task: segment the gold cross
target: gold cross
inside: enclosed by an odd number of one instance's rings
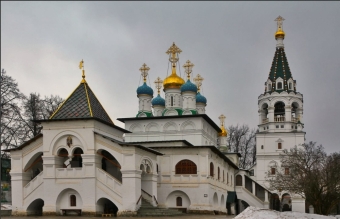
[[[198,74],[197,75],[194,79],[194,83],[195,82],[198,89],[198,93],[200,90],[200,88],[202,84],[202,81],[205,79]]]
[[[141,72],[141,74],[143,77],[144,82],[146,82],[146,78],[148,74],[148,71],[151,69],[144,63],[140,69],[139,69]]]
[[[218,117],[220,119],[221,125],[222,126],[224,126],[225,120],[226,117],[222,114]]]
[[[285,19],[283,17],[279,16],[274,20],[278,22],[277,23],[278,30],[282,30],[282,26],[283,22]]]
[[[183,66],[185,69],[186,75],[187,73],[187,78],[190,79],[190,75],[192,71],[192,69],[194,66],[194,64],[189,61],[191,60],[188,60]]]
[[[82,79],[81,83],[86,83],[85,77],[84,62],[82,59],[79,64],[79,69],[82,69]]]
[[[162,81],[160,77],[159,77],[155,80],[154,84],[155,83],[157,91],[158,89],[158,94],[160,94],[160,90],[162,87],[163,79]]]
[[[174,42],[173,44],[166,52],[166,54],[171,54],[171,58],[170,56],[169,60],[173,65],[173,67],[176,62],[177,62],[179,58],[178,57],[178,53],[179,55],[182,51],[182,50],[178,48],[175,44]],[[176,56],[177,53],[177,58]]]

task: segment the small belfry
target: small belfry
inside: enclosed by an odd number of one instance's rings
[[[146,84],[146,79],[148,75],[150,68],[144,63],[139,70],[140,70],[141,74],[141,75],[143,78],[143,84],[137,88],[137,96],[139,99],[139,110],[137,115],[135,116],[138,117],[151,117],[153,116],[151,108],[151,102],[153,95],[153,91],[151,87]]]

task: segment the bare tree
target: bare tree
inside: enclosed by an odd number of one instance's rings
[[[21,111],[19,106],[21,101],[22,101],[23,95],[18,89],[18,85],[13,78],[6,74],[6,72],[3,68],[0,75],[0,101],[0,113],[1,121],[0,130],[1,134],[0,143],[2,149],[7,149],[11,147],[15,147],[21,143],[20,138],[23,125],[20,118]],[[6,153],[1,153],[2,157],[6,156]]]
[[[64,101],[61,97],[57,95],[55,96],[51,95],[50,97],[46,96],[45,97],[42,101],[43,105],[43,110],[42,108],[43,114],[44,119],[48,119],[58,108]]]
[[[241,155],[240,161],[239,163],[239,167],[243,169],[247,169],[253,165],[255,161],[255,157],[256,153],[255,148],[256,148],[255,137],[256,130],[254,129],[250,129],[248,125],[244,125],[240,126],[238,125],[234,126],[232,125],[228,127],[228,133],[227,144],[230,152],[234,152],[242,154]]]
[[[305,198],[308,203],[312,204],[317,214],[328,215],[332,209],[340,202],[340,173],[339,169],[340,165],[340,153],[335,153],[327,155],[322,145],[316,145],[316,142],[309,142],[308,144],[304,144],[300,147],[294,147],[289,150],[284,150],[280,156],[281,168],[277,168],[275,177],[268,175],[267,178],[270,184],[270,189],[275,190],[283,190],[298,194]]]

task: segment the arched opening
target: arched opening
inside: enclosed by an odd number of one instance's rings
[[[279,101],[280,102],[275,103],[274,108],[275,108],[274,113],[274,121],[277,122],[284,122],[285,120],[285,104],[283,102]]]
[[[291,197],[288,193],[286,193],[282,195],[281,203],[282,207],[282,211],[290,211],[292,210],[292,206]]]
[[[111,214],[116,217],[117,216],[118,208],[112,201],[106,198],[100,198],[97,202],[96,209],[98,217],[99,216],[101,216],[101,214]]]
[[[42,210],[44,205],[44,201],[41,199],[37,199],[35,200],[28,206],[27,211],[27,216],[33,216],[31,215],[38,216],[42,216]]]
[[[241,175],[237,175],[236,178],[236,186],[242,186],[243,182],[242,184],[243,179],[242,181],[242,176]]]
[[[197,167],[195,163],[190,160],[182,160],[178,162],[175,167],[175,173],[178,174],[197,174]]]
[[[43,160],[42,158],[43,154],[44,153],[40,152],[36,154],[30,159],[30,160],[27,164],[24,170],[24,172],[27,172],[31,174],[31,180],[38,176],[43,170]]]
[[[226,205],[223,193],[221,196],[221,200],[220,205],[221,207],[225,207]]]
[[[220,168],[218,166],[218,180],[220,180]]]
[[[81,155],[83,154],[83,150],[80,148],[76,148],[73,153],[73,157],[70,163],[71,164],[71,168],[82,167],[83,165],[82,157]]]
[[[261,106],[261,115],[262,123],[267,123],[269,121],[268,118],[268,105],[269,104],[265,103]]]
[[[119,181],[122,182],[122,174],[120,170],[121,168],[121,166],[117,160],[112,154],[105,150],[101,150],[101,151],[97,153],[102,156],[101,163],[102,161],[102,169],[108,173]]]
[[[292,122],[298,122],[298,120],[299,116],[297,110],[298,112],[298,108],[299,106],[295,101],[293,104],[292,102],[291,108],[292,106],[291,113]]]
[[[191,203],[190,199],[188,195],[182,191],[178,190],[176,190],[172,192],[167,196],[166,201],[165,203],[168,208],[172,209],[176,209],[180,210],[184,212],[186,212],[187,208],[191,205]],[[180,204],[176,202],[178,201],[180,200],[182,201],[181,206],[180,206],[176,204]],[[179,199],[180,198],[182,199]]]
[[[81,212],[83,204],[82,199],[80,195],[76,190],[68,188],[68,189],[63,190],[58,196],[56,202],[56,213],[62,215],[81,215]]]
[[[280,200],[278,194],[275,193],[271,195],[270,202],[270,209],[278,211],[280,211]]]
[[[213,179],[214,175],[214,166],[212,162],[210,164],[210,175]]]
[[[216,192],[215,191],[213,198],[213,204],[214,206],[218,206],[218,197]]]
[[[62,158],[62,168],[67,168],[68,165],[70,165],[70,163],[68,163],[69,158],[68,155],[69,157],[68,151],[64,148],[63,148],[59,150],[58,153],[58,158],[59,156],[61,160]]]
[[[238,212],[241,213],[243,211],[248,207],[249,207],[249,205],[246,201],[239,199],[238,202]]]
[[[176,206],[181,207],[182,207],[182,197],[177,197],[176,200]]]

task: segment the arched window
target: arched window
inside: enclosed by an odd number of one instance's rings
[[[282,142],[278,143],[278,149],[282,149],[282,143],[280,143]]]
[[[227,174],[227,184],[229,184],[229,180],[228,171]]]
[[[220,180],[220,168],[218,166],[218,180]]]
[[[70,206],[76,206],[76,196],[75,195],[71,195],[70,198]]]
[[[277,87],[277,89],[282,89],[282,82],[278,82]]]
[[[183,160],[179,162],[178,162],[175,167],[175,173],[178,174],[197,174],[197,167],[195,163],[189,160]]]
[[[177,197],[176,200],[176,206],[182,206],[182,198],[181,197]]]
[[[242,186],[242,176],[241,175],[237,175],[236,178],[236,186]]]
[[[171,96],[171,106],[173,106],[173,96]]]
[[[285,175],[289,175],[289,168],[285,168]]]
[[[291,91],[292,87],[292,83],[289,83],[289,88]]]
[[[213,177],[214,177],[214,166],[212,162],[210,164],[210,176]]]
[[[223,183],[225,180],[224,173],[224,169],[223,172]]]

